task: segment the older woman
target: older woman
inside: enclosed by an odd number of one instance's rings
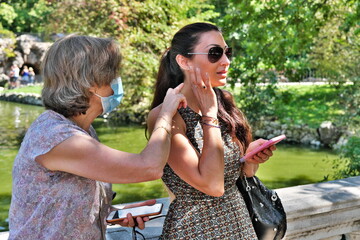
[[[169,155],[170,141],[170,123],[178,107],[186,106],[185,98],[180,92],[182,85],[168,91],[165,99],[165,103],[156,122],[151,138],[144,150],[138,154],[127,153],[105,146],[99,142],[94,129],[91,125],[95,118],[114,109],[120,102],[123,95],[119,69],[121,59],[118,45],[110,39],[71,35],[54,43],[48,51],[43,61],[42,69],[44,84],[42,95],[43,102],[47,110],[39,116],[29,128],[22,143],[14,163],[12,200],[9,215],[10,235],[9,239],[76,239],[103,239],[105,231],[105,219],[110,210],[110,202],[112,198],[111,183],[130,183],[153,180],[161,177],[163,168]],[[130,216],[120,224],[130,226],[134,225],[133,219]],[[145,219],[137,218],[138,225],[143,228]]]

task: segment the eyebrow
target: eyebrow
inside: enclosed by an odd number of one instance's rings
[[[218,44],[210,44],[206,46],[206,48],[210,46],[219,46],[220,48],[220,45]]]
[[[210,44],[205,47],[206,48],[210,46],[222,47],[218,44]],[[226,44],[224,48],[227,48],[228,47]]]

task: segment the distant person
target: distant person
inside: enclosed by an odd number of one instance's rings
[[[31,67],[29,67],[29,84],[34,84],[35,82],[35,75],[36,75],[33,68]]]
[[[27,66],[25,65],[24,64],[23,69],[21,72],[21,84],[23,85],[27,85],[29,82],[29,70]]]
[[[17,64],[13,64],[11,67],[10,74],[9,73],[10,79],[10,88],[14,88],[18,87],[19,83],[18,85],[19,80],[20,70]]]
[[[9,214],[10,239],[85,239],[105,239],[106,224],[105,219],[112,209],[110,204],[112,199],[111,183],[133,183],[158,179],[162,176],[162,170],[168,158],[170,147],[170,124],[178,107],[186,106],[185,97],[179,93],[183,85],[168,90],[164,102],[164,106],[160,112],[147,146],[138,154],[128,153],[111,148],[100,143],[91,124],[100,115],[112,111],[119,105],[123,95],[122,83],[119,74],[121,57],[118,44],[112,39],[70,35],[55,42],[48,50],[42,63],[44,86],[42,92],[42,98],[46,111],[39,116],[28,129],[14,162],[13,171],[12,199]],[[137,217],[134,221],[130,213],[126,219],[118,223],[124,226],[134,226],[135,222],[142,230],[148,218]],[[153,204],[154,200],[136,205]]]
[[[172,199],[164,224],[161,239],[230,239],[234,240],[247,239],[257,239],[246,205],[235,183],[242,173],[249,177],[254,176],[260,164],[267,161],[275,148],[266,149],[241,164],[240,159],[243,155],[266,142],[263,138],[252,142],[251,129],[244,115],[236,106],[232,95],[227,91],[217,88],[225,85],[230,63],[231,49],[226,43],[219,28],[209,23],[195,23],[186,26],[179,30],[173,37],[170,48],[165,52],[161,59],[151,111],[148,120],[148,129],[152,132],[156,127],[156,121],[163,108],[168,105],[164,102],[166,91],[183,82],[184,86],[181,91],[187,99],[188,107],[179,109],[172,122],[172,138],[169,159],[164,169],[163,180],[170,192]]]

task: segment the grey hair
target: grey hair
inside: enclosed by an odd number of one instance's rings
[[[42,94],[42,100],[46,109],[50,109],[59,113],[67,117],[75,116],[81,114],[85,114],[89,106],[89,98],[91,95],[89,88],[95,86],[101,87],[110,84],[112,80],[118,76],[120,68],[121,57],[118,43],[112,39],[108,38],[99,38],[72,34],[58,40],[50,47],[46,53],[41,66],[44,83]]]

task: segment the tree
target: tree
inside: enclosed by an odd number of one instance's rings
[[[121,108],[122,112],[118,116],[123,120],[135,122],[143,121],[147,113],[148,108],[150,104],[150,97],[158,66],[160,57],[165,50],[170,44],[170,40],[175,31],[187,23],[195,21],[202,21],[210,18],[216,16],[210,5],[206,4],[204,0],[200,1],[182,0],[149,0],[141,1],[119,0],[112,0],[104,1],[98,0],[78,1],[63,0],[51,2],[54,9],[49,20],[48,32],[79,33],[105,37],[114,37],[120,42],[122,50],[123,59],[121,76],[123,80],[125,95]]]
[[[330,1],[324,0],[307,1],[303,0],[296,1],[280,0],[269,1],[263,0],[229,0],[226,6],[222,1],[214,0],[211,2],[216,6],[216,10],[222,13],[221,18],[213,20],[222,27],[227,42],[235,49],[230,74],[233,86],[237,81],[245,84],[238,96],[243,99],[241,107],[250,117],[250,121],[255,121],[262,116],[271,116],[273,112],[271,108],[271,103],[275,97],[275,84],[282,74],[290,81],[300,81],[309,69],[314,69],[314,63],[310,61],[309,56],[319,33],[334,17],[340,15],[344,16],[340,25],[345,29],[349,30],[358,25],[359,1],[337,0]],[[255,85],[260,82],[267,82],[272,83],[265,88]],[[339,12],[339,6],[346,11]],[[261,111],[265,108],[267,112]]]
[[[2,1],[0,11],[0,25],[5,29],[11,31],[15,33],[20,33],[24,32],[29,33],[38,33],[42,32],[47,21],[46,20],[51,11],[48,2],[45,0],[8,0],[6,1]]]

